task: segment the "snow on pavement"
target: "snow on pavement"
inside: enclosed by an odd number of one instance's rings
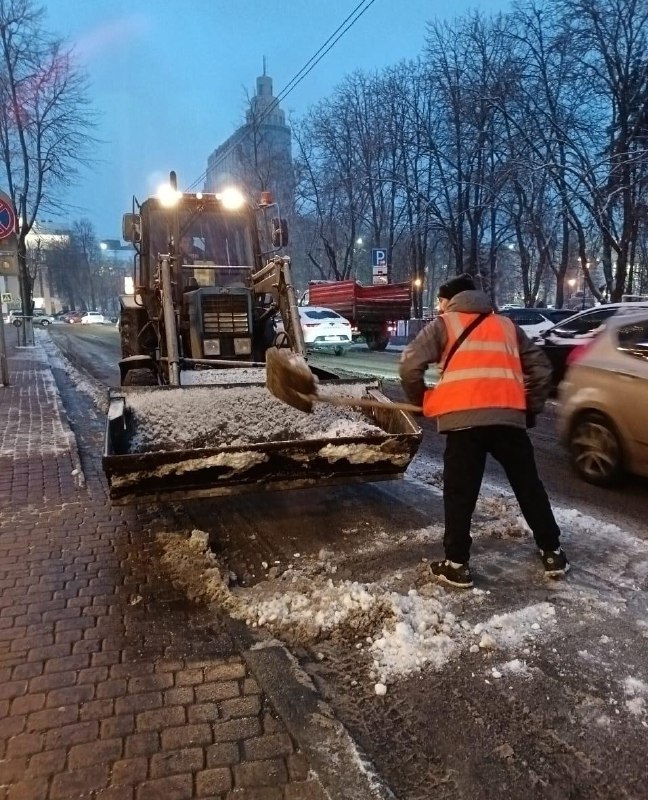
[[[16,383],[20,385],[19,389],[14,389],[18,396],[14,401],[17,407],[9,413],[6,429],[0,430],[0,456],[16,459],[28,458],[33,455],[55,455],[70,451],[73,447],[73,433],[65,426],[61,416],[61,405],[58,391],[44,351],[39,342],[29,350],[22,348],[19,352],[19,360],[31,362],[33,366],[28,371],[28,379],[21,380],[18,371],[12,369]],[[31,408],[41,404],[46,405],[47,409],[43,416],[43,424],[36,429],[32,428]]]
[[[535,659],[556,640],[569,637],[574,630],[598,630],[603,621],[611,622],[624,615],[624,625],[634,626],[638,637],[648,638],[648,624],[639,616],[631,618],[623,592],[635,595],[644,590],[648,568],[648,544],[615,526],[573,509],[555,507],[567,544],[574,541],[575,569],[565,581],[547,582],[546,600],[526,602],[523,592],[513,606],[495,613],[487,610],[497,598],[477,587],[469,592],[454,592],[429,581],[426,564],[394,570],[398,549],[428,543],[439,549],[443,531],[438,523],[396,539],[383,530],[371,541],[360,539],[352,554],[385,551],[383,572],[368,583],[335,577],[347,556],[327,550],[314,556],[295,558],[282,573],[269,573],[266,580],[249,587],[228,586],[215,565],[215,558],[200,548],[201,564],[181,565],[176,553],[183,540],[175,536],[164,541],[167,565],[182,584],[191,581],[194,597],[209,597],[201,571],[208,571],[213,599],[215,568],[218,598],[233,616],[291,645],[307,645],[315,650],[326,643],[353,648],[377,694],[388,691],[391,683],[424,670],[441,670],[464,654],[483,659],[475,674],[485,681],[533,679]],[[485,486],[476,512],[482,516],[473,533],[477,538],[531,538],[512,495],[499,487]],[[617,685],[628,712],[646,722],[648,686],[641,677],[631,674]],[[622,654],[614,640],[598,634],[591,653],[579,652],[595,672],[605,668],[620,669]],[[412,479],[434,492],[438,463],[417,458]],[[591,554],[606,542],[606,563],[599,563]],[[589,557],[579,541],[587,542]],[[387,547],[394,551],[394,558],[388,558]]]
[[[81,373],[63,353],[48,333],[39,330],[36,335],[39,344],[46,353],[50,368],[57,368],[65,371],[76,389],[90,398],[95,408],[104,414],[108,411],[108,392],[107,387],[89,375]]]

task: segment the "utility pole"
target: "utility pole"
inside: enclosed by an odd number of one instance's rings
[[[4,320],[0,309],[0,382],[4,386],[9,386],[9,377],[7,353],[4,327]]]
[[[6,240],[11,252],[8,255],[12,255],[15,248],[16,218],[15,210],[11,198],[5,193],[0,190],[0,243]],[[0,303],[0,380],[4,386],[9,386],[9,380],[8,363],[4,327],[4,318],[2,312],[2,303]],[[6,288],[5,282],[3,278],[3,288]]]

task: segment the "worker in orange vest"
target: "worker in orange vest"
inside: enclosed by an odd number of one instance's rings
[[[423,415],[437,418],[438,431],[447,435],[444,457],[444,482],[443,486],[445,521],[444,545],[445,559],[429,565],[435,579],[459,588],[471,588],[473,584],[469,563],[471,542],[470,527],[483,477],[487,454],[492,455],[503,467],[525,519],[532,532],[543,562],[545,575],[555,578],[564,575],[571,567],[560,545],[560,533],[546,492],[537,472],[532,444],[526,430],[543,407],[551,388],[551,366],[543,353],[513,321],[494,313],[488,296],[476,288],[472,276],[465,274],[451,279],[439,288],[439,315],[423,329],[402,354],[399,371],[403,388],[411,402],[423,406]],[[430,364],[440,364],[441,378],[434,389],[426,388],[423,375]]]

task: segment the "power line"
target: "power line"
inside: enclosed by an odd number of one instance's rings
[[[362,0],[358,4],[338,27],[309,60],[282,90],[278,94],[276,100],[277,104],[289,94],[312,70],[319,62],[371,6],[376,0]],[[343,27],[351,20],[346,28]],[[340,34],[334,39],[338,33]]]
[[[310,73],[324,57],[355,24],[377,0],[361,0],[338,27],[291,79],[281,90],[270,105],[261,114],[256,122],[258,126],[275,110],[281,101],[287,97]],[[187,188],[190,190],[197,186],[208,174],[209,167]],[[234,141],[222,157],[227,157],[234,149],[237,143]]]

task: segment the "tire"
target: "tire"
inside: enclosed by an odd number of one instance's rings
[[[159,384],[156,375],[150,369],[132,369],[125,374],[123,385],[126,386],[158,386]]]
[[[334,348],[334,355],[339,357],[344,355],[344,348],[340,346],[338,346]]]
[[[366,340],[369,351],[384,351],[389,343],[389,336],[373,335],[366,335]]]
[[[48,320],[42,320],[40,323],[41,327],[47,327],[50,325],[50,321]]]
[[[568,441],[568,446],[573,470],[586,482],[600,486],[610,486],[618,483],[623,472],[623,450],[618,434],[612,422],[603,414],[594,411],[584,413],[576,418],[570,430]]]

